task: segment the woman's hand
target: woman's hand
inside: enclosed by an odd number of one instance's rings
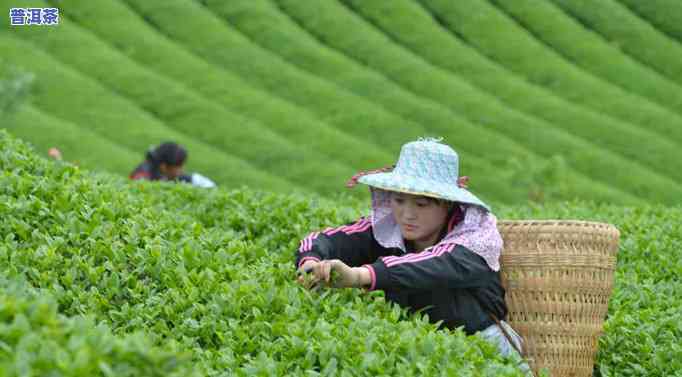
[[[351,268],[341,261],[337,259],[333,260],[313,261],[307,261],[299,270],[299,272],[308,273],[312,273],[313,277],[312,281],[306,288],[310,288],[321,282],[326,285],[338,288],[357,287],[367,286],[371,284],[371,278],[368,269],[361,267]],[[305,284],[305,278],[301,275],[298,279],[300,283]],[[332,271],[335,271],[335,276],[332,280]]]
[[[321,261],[307,260],[298,270],[298,276],[297,281],[307,289],[311,289],[318,285],[319,279],[317,275],[316,271],[320,269],[321,265]]]

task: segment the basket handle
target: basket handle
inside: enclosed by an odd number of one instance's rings
[[[519,348],[513,340],[509,334],[504,326],[503,327],[501,323],[499,320],[496,315],[491,312],[487,312],[490,316],[495,322],[498,327],[499,327],[503,334],[512,346],[523,359],[526,359],[526,355],[525,350]]]

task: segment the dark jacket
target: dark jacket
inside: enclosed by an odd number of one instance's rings
[[[160,173],[158,168],[153,165],[151,161],[146,160],[140,164],[130,173],[129,178],[132,180],[137,180],[141,179],[146,180],[160,180],[162,177]]]
[[[431,322],[443,321],[441,325],[451,329],[463,326],[466,333],[471,334],[484,329],[495,323],[489,314],[492,313],[500,320],[506,319],[507,309],[504,299],[505,291],[501,284],[500,273],[492,270],[481,256],[460,245],[447,246],[418,254],[407,254],[398,248],[383,248],[374,237],[370,221],[364,218],[356,222],[339,228],[331,228],[324,231],[311,233],[308,237],[301,241],[301,246],[296,254],[296,267],[309,259],[323,260],[328,259],[339,259],[351,267],[367,266],[372,276],[372,284],[370,288],[383,290],[387,299],[409,309],[413,312],[424,308]],[[388,256],[398,256],[391,258],[381,258]]]

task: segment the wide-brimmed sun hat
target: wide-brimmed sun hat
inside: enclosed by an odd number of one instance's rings
[[[358,182],[379,189],[429,197],[467,204],[478,205],[490,211],[489,206],[465,188],[468,177],[459,177],[459,158],[454,149],[437,139],[427,138],[407,143],[402,146],[398,161],[394,167],[359,173],[350,180],[349,187]]]

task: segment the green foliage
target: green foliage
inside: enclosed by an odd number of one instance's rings
[[[415,92],[449,106],[485,127],[514,139],[520,144],[531,146],[535,152],[547,158],[559,152],[571,163],[570,168],[590,176],[591,181],[578,176],[574,179],[584,182],[575,189],[597,188],[596,183],[605,183],[634,194],[660,195],[659,200],[663,202],[675,202],[679,196],[670,190],[682,190],[676,182],[662,177],[638,166],[630,165],[628,172],[614,171],[614,167],[629,163],[626,159],[609,153],[606,149],[594,148],[583,141],[555,128],[533,115],[524,114],[503,105],[490,94],[484,93],[441,70],[433,68],[409,52],[392,45],[385,35],[379,34],[346,8],[333,2],[316,2],[312,5],[290,0],[277,0],[279,5],[308,31],[363,63],[383,72],[389,77]],[[501,150],[490,154],[510,156]],[[473,143],[474,136],[466,136],[465,141]],[[642,174],[649,176],[644,181],[637,178]],[[369,47],[361,49],[356,47],[360,44]],[[669,155],[678,155],[676,150]],[[358,6],[367,3],[359,1]]]
[[[596,2],[581,0],[551,0],[588,27],[595,30],[605,37],[615,46],[664,75],[674,82],[682,85],[682,46],[675,40],[661,33],[648,23],[644,21],[631,12],[627,7],[615,0],[607,0]],[[674,10],[675,8],[659,8],[661,12],[666,12],[670,9]]]
[[[387,4],[349,0],[309,4],[280,0],[228,1],[132,0],[121,1],[27,0],[23,6],[60,6],[60,27],[10,27],[7,17],[0,19],[4,61],[35,74],[30,107],[3,126],[41,149],[58,145],[68,160],[127,176],[149,147],[167,139],[180,142],[191,151],[187,169],[203,173],[229,189],[247,185],[280,192],[303,190],[332,195],[353,172],[392,164],[401,144],[421,136],[442,136],[462,154],[462,174],[474,177],[472,189],[489,202],[523,203],[531,189],[514,185],[505,168],[517,161],[528,161],[529,170],[560,154],[566,163],[559,196],[632,205],[647,200],[674,204],[682,193],[679,170],[672,161],[679,160],[682,129],[677,84],[659,74],[663,67],[675,73],[677,47],[647,55],[656,65],[643,58],[641,47],[604,44],[604,39],[626,39],[638,43],[650,38],[658,51],[670,44],[645,27],[643,37],[620,35],[598,19],[612,8],[622,21],[642,29],[626,8],[611,1],[601,4],[593,26],[603,37],[586,30],[578,21],[591,25],[582,15],[577,21],[551,3],[531,8],[527,2],[400,0]],[[677,7],[657,0],[656,4],[674,19]],[[645,18],[654,17],[641,3],[638,7]],[[17,5],[8,0],[0,0],[8,8]],[[578,9],[584,2],[569,5]]]
[[[292,141],[298,146],[314,150],[319,154],[315,160],[326,161],[330,157],[340,162],[321,170],[335,174],[335,178],[328,183],[339,183],[339,177],[351,176],[350,166],[336,171],[330,168],[345,164],[358,168],[373,167],[367,163],[374,161],[389,161],[393,158],[379,145],[367,142],[364,138],[354,137],[314,116],[306,107],[289,102],[267,92],[256,88],[246,80],[231,72],[203,60],[167,38],[145,22],[143,18],[120,1],[106,0],[96,2],[70,0],[52,4],[64,6],[62,16],[83,26],[81,33],[91,32],[139,64],[180,82],[229,110],[260,121],[274,131]],[[202,73],[188,76],[187,71]],[[267,170],[274,170],[271,165]]]
[[[129,99],[173,129],[248,161],[255,168],[261,170],[271,169],[284,179],[314,188],[321,192],[333,192],[341,183],[333,178],[352,174],[352,169],[335,162],[325,161],[318,155],[305,148],[298,148],[258,122],[237,115],[226,110],[221,106],[199,95],[190,89],[140,66],[107,46],[78,27],[66,23],[60,26],[59,33],[52,33],[47,29],[25,29],[14,34],[39,46],[57,58]],[[309,180],[312,174],[320,178],[314,181]],[[109,69],[115,66],[116,70]]]
[[[455,34],[443,29],[427,10],[411,0],[399,0],[391,2],[390,7],[383,3],[345,0],[355,12],[374,24],[403,46],[436,65],[449,70],[458,76],[501,98],[505,105],[550,122],[552,126],[545,124],[540,127],[512,127],[517,139],[533,151],[543,154],[581,150],[575,155],[566,154],[572,167],[578,170],[597,171],[594,160],[603,156],[602,148],[616,153],[633,161],[639,161],[648,166],[633,166],[635,170],[654,169],[681,182],[682,172],[666,162],[679,155],[679,147],[665,137],[649,131],[645,131],[633,124],[617,120],[568,101],[539,86],[530,84],[512,71],[482,55]],[[590,39],[581,36],[581,44],[576,44],[576,32],[567,28],[555,14],[559,12],[547,14],[546,8],[552,6],[545,2],[533,2],[526,5],[520,1],[499,3],[525,19],[531,19],[538,28],[533,30],[538,37],[553,41],[559,40],[559,46],[584,52]],[[652,93],[670,103],[682,106],[682,101],[677,94],[680,88],[657,75],[640,77],[614,64],[613,54],[608,56],[583,53],[603,65],[608,74],[620,78],[638,89],[645,87]],[[632,148],[632,140],[651,140],[636,149]],[[581,151],[594,149],[600,157],[586,155]],[[553,130],[556,125],[564,132]],[[589,34],[580,27],[579,31]],[[602,132],[606,128],[612,132]]]
[[[588,74],[571,63],[541,42],[532,34],[488,1],[474,0],[467,2],[456,2],[444,0],[418,0],[428,9],[451,31],[467,41],[479,51],[498,63],[519,74],[534,84],[543,86],[569,101],[579,103],[620,120],[638,125],[645,129],[655,131],[678,142],[682,139],[682,117],[678,114],[611,84],[599,77]],[[611,18],[611,13],[592,12],[600,17]],[[590,7],[586,6],[586,13],[590,13]],[[594,2],[595,5],[603,2]]]
[[[309,293],[296,284],[292,257],[300,239],[310,231],[345,222],[364,212],[367,204],[345,197],[343,204],[311,196],[274,194],[256,191],[199,190],[183,185],[130,183],[104,175],[93,175],[71,165],[52,163],[36,157],[27,146],[0,131],[0,235],[0,275],[25,283],[51,297],[59,314],[56,327],[71,329],[71,323],[82,323],[82,327],[62,333],[66,340],[96,331],[110,345],[117,344],[109,354],[106,348],[89,360],[103,360],[112,368],[143,368],[135,362],[123,363],[142,349],[156,355],[149,369],[171,367],[204,375],[395,375],[400,376],[429,375],[520,376],[513,366],[514,361],[502,359],[489,344],[456,331],[439,331],[424,318],[406,316],[405,312],[385,303],[382,292],[364,293],[358,290],[322,290]],[[682,289],[677,277],[682,273],[682,207],[645,206],[634,208],[551,201],[556,204],[498,207],[498,218],[576,218],[614,223],[622,232],[614,294],[610,303],[605,335],[601,339],[597,369],[602,376],[631,375],[672,375],[679,369],[681,329]],[[561,158],[556,156],[554,163],[534,169],[533,180],[552,183],[554,170],[560,172]],[[2,356],[13,361],[23,351],[10,347]],[[30,361],[30,368],[41,368],[43,361]],[[15,326],[12,321],[2,320],[3,326]]]
[[[390,3],[346,0],[340,2],[171,0],[30,0],[21,6],[59,6],[62,23],[59,27],[7,27],[8,17],[0,18],[0,125],[44,150],[57,145],[73,164],[46,162],[0,129],[0,375],[261,375],[508,376],[520,374],[488,344],[457,332],[443,331],[384,302],[383,294],[321,289],[311,293],[296,285],[291,255],[307,232],[351,220],[366,211],[366,189],[334,198],[247,190],[199,190],[187,186],[133,182],[80,170],[94,167],[126,176],[152,144],[172,138],[190,149],[189,170],[199,170],[229,189],[245,185],[281,192],[309,190],[331,195],[353,171],[392,164],[401,144],[420,136],[442,136],[462,154],[462,174],[473,176],[473,190],[493,204],[499,218],[577,218],[616,223],[622,234],[616,281],[595,370],[595,376],[680,376],[682,324],[682,216],[679,159],[682,140],[681,64],[682,6],[675,0],[603,0],[501,1],[397,0]],[[605,203],[563,202],[575,198]],[[17,2],[0,0],[7,10]]]
[[[197,169],[201,172],[212,172],[211,178],[227,186],[235,187],[250,184],[274,190],[285,188],[291,189],[294,185],[281,178],[270,175],[255,168],[247,162],[169,128],[152,114],[141,109],[134,103],[114,93],[103,86],[97,81],[83,75],[78,71],[68,67],[38,49],[26,49],[26,42],[5,33],[0,33],[0,40],[6,53],[8,61],[14,61],[31,70],[39,79],[35,80],[32,102],[43,113],[68,121],[139,153],[139,162],[143,159],[145,150],[163,140],[174,140],[186,146],[191,153],[188,164],[188,169]],[[134,167],[134,165],[119,173],[127,175]],[[239,171],[240,180],[234,180],[234,171]],[[116,158],[112,156],[98,155],[99,158]],[[121,127],[126,127],[128,132],[121,132]]]
[[[502,359],[491,345],[458,332],[438,331],[423,317],[405,321],[405,313],[386,304],[381,293],[365,294],[357,290],[306,292],[296,283],[292,258],[300,238],[309,230],[345,221],[358,215],[357,206],[337,208],[324,200],[301,196],[242,191],[198,190],[182,185],[153,184],[146,182],[130,184],[104,175],[94,176],[68,164],[54,164],[35,157],[26,146],[3,134],[0,140],[0,168],[3,172],[0,182],[0,233],[7,235],[0,243],[0,272],[11,279],[25,279],[29,285],[53,295],[61,314],[74,317],[84,314],[111,328],[118,336],[140,331],[157,346],[172,344],[175,351],[190,353],[192,370],[205,375],[393,375],[449,375],[459,371],[472,376],[518,376],[512,361]]]
[[[536,2],[524,0],[518,0],[513,3],[502,1],[493,2],[527,29],[538,39],[546,43],[568,59],[587,71],[605,79],[629,91],[650,99],[679,113],[682,113],[682,101],[677,94],[682,88],[652,68],[630,56],[593,30],[587,29],[578,21],[550,1],[544,2]],[[574,43],[577,39],[581,43]]]
[[[682,4],[676,0],[649,0],[644,2],[636,0],[618,0],[623,4],[630,8],[630,10],[636,13],[659,30],[678,41],[682,41]]]
[[[682,304],[680,304],[680,283],[669,280],[661,283],[655,283],[648,281],[635,281],[623,283],[618,286],[619,293],[611,300],[609,320],[605,323],[605,331],[611,335],[600,340],[599,363],[598,371],[600,376],[678,376],[682,366],[682,349],[679,344],[682,337]]]
[[[128,376],[197,376],[189,367],[187,355],[173,349],[173,344],[168,344],[163,349],[153,345],[149,337],[142,333],[137,333],[120,336],[114,335],[110,327],[104,324],[97,324],[93,317],[67,317],[58,313],[56,301],[49,294],[26,287],[22,281],[10,281],[0,276],[0,375],[8,377],[17,376],[109,376],[123,377]]]
[[[239,75],[254,85],[270,93],[307,108],[321,119],[340,128],[345,132],[383,147],[387,150],[396,151],[407,140],[426,135],[428,131],[424,126],[397,116],[390,111],[377,106],[366,100],[294,66],[272,53],[259,47],[247,38],[236,31],[198,3],[175,0],[125,0],[129,5],[139,14],[157,27],[159,31],[202,58],[215,65]],[[178,14],[183,14],[183,23],[177,23]],[[386,132],[386,130],[400,130],[400,132]]]
[[[564,158],[560,155],[556,155],[551,158],[540,163],[529,160],[525,160],[513,158],[509,161],[507,171],[507,177],[511,184],[516,187],[522,187],[527,192],[528,200],[539,203],[570,200],[572,196],[570,192],[570,184],[566,178],[566,174],[568,166]]]
[[[85,168],[104,170],[112,173],[127,172],[140,162],[139,153],[128,149],[87,129],[44,113],[31,104],[24,104],[12,119],[5,123],[5,128],[14,135],[24,140],[30,140],[37,150],[46,153],[50,147],[58,147],[66,160]]]
[[[474,124],[463,118],[459,114],[436,102],[423,97],[387,77],[336,51],[309,35],[285,14],[279,11],[276,5],[266,1],[234,1],[228,2],[203,0],[207,7],[260,45],[305,70],[336,84],[405,118],[421,124],[426,124],[429,134],[444,137],[446,141],[464,155],[464,170],[477,172],[476,182],[478,191],[485,194],[495,192],[491,197],[511,201],[520,199],[517,192],[495,190],[500,181],[494,179],[495,163],[505,161],[509,155],[527,155],[531,153],[519,144],[501,135]],[[489,142],[490,138],[497,140],[493,149]]]
[[[30,73],[20,69],[15,66],[6,63],[0,59],[0,119],[7,117],[11,112],[16,111],[17,106],[27,97],[32,83],[34,79],[34,75]]]

